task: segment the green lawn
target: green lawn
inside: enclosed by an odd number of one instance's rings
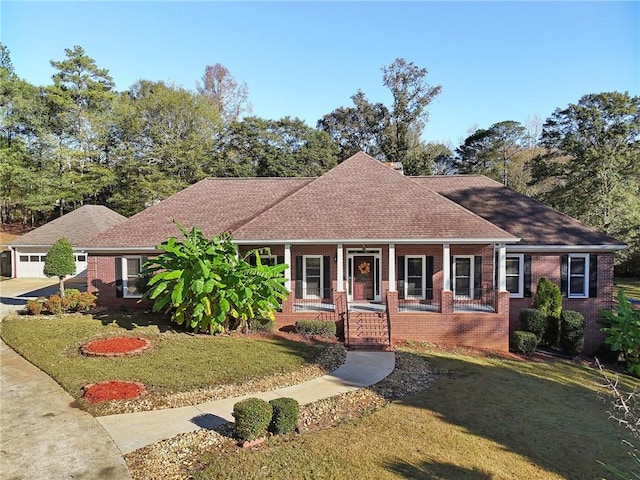
[[[634,277],[615,277],[614,282],[614,294],[617,298],[617,291],[621,288],[625,290],[627,297],[636,299],[640,300],[640,278]]]
[[[158,320],[156,315],[107,315],[97,318],[87,315],[56,317],[38,317],[16,316],[6,317],[0,324],[0,335],[5,342],[24,357],[47,373],[75,398],[80,399],[82,387],[86,384],[115,379],[143,382],[151,392],[158,395],[223,385],[240,384],[250,379],[297,370],[313,363],[321,349],[313,345],[280,338],[267,339],[244,337],[240,335],[224,336],[195,335],[175,330],[170,324]],[[118,358],[84,357],[78,353],[82,344],[93,339],[113,335],[143,336],[153,341],[153,348],[141,355]],[[101,414],[101,408],[81,401],[82,406],[95,414]]]
[[[569,479],[584,480],[605,478],[606,472],[596,461],[601,460],[626,469],[633,468],[621,441],[626,433],[607,417],[608,404],[598,398],[599,373],[589,368],[562,361],[529,362],[447,353],[425,348],[413,353],[425,357],[440,373],[435,383],[423,393],[403,399],[357,421],[322,431],[291,437],[273,437],[259,450],[228,453],[210,453],[201,459],[202,469],[193,473],[195,479],[333,479],[337,478],[366,479]]]

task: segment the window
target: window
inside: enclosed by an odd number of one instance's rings
[[[45,262],[46,260],[46,256],[41,256],[40,259],[41,262]]]
[[[140,280],[140,275],[142,260],[140,257],[129,257],[121,259],[123,260],[122,268],[123,284],[123,297],[141,297],[142,295]]]
[[[424,256],[405,256],[405,272],[406,298],[409,299],[424,299],[425,285],[425,266],[426,264]]]
[[[321,298],[323,291],[323,276],[322,274],[323,270],[322,266],[323,260],[323,256],[303,256],[303,275],[304,293],[303,291],[304,298]]]
[[[19,261],[22,262],[27,262],[29,261],[29,257],[26,255],[20,255],[19,257]]]
[[[31,255],[29,259],[30,262],[39,262],[40,260],[40,256],[38,255]]]
[[[453,267],[453,282],[454,296],[458,298],[473,298],[474,274],[474,256],[454,256]]]
[[[77,255],[76,258],[77,261],[80,262],[85,262],[86,260],[86,255]]]
[[[589,274],[589,254],[570,254],[568,257],[568,298],[587,298],[589,295],[589,288],[588,284]]]
[[[273,266],[277,265],[277,256],[275,255],[261,255],[260,258],[262,264],[264,265]]]
[[[506,288],[510,293],[511,298],[524,298],[524,254],[515,254],[513,255],[507,255],[506,260]]]

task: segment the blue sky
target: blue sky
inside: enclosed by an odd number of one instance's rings
[[[193,90],[208,64],[223,63],[239,81],[247,82],[255,115],[265,118],[300,117],[313,127],[318,119],[338,107],[351,105],[350,96],[361,88],[371,101],[391,103],[390,93],[382,85],[382,68],[399,56],[429,70],[428,82],[442,86],[442,92],[429,107],[430,117],[423,139],[447,142],[455,148],[474,126],[485,128],[498,121],[515,120],[524,123],[536,116],[544,120],[556,109],[578,101],[584,94],[615,90],[640,95],[640,1],[613,2],[417,2],[218,2],[210,1],[188,2],[14,2],[2,0],[0,39],[9,49],[17,75],[37,85],[50,84],[54,71],[48,61],[64,59],[64,49],[80,44],[101,68],[107,68],[121,91],[141,79],[169,81]]]

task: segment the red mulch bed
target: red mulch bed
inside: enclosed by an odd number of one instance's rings
[[[99,403],[104,401],[130,399],[137,397],[146,393],[146,389],[143,384],[136,382],[114,381],[107,381],[98,383],[86,385],[83,389],[83,397],[91,403]]]
[[[147,350],[151,347],[151,342],[145,338],[135,337],[114,337],[112,338],[105,338],[92,341],[82,346],[81,349],[82,353],[89,356],[97,356],[114,357],[139,354]]]

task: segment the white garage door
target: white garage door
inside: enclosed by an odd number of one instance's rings
[[[39,253],[18,253],[16,267],[16,278],[46,278],[43,272],[46,254],[46,252],[41,252]],[[86,277],[87,263],[87,253],[74,253],[74,255],[76,266],[76,272],[75,277]]]

